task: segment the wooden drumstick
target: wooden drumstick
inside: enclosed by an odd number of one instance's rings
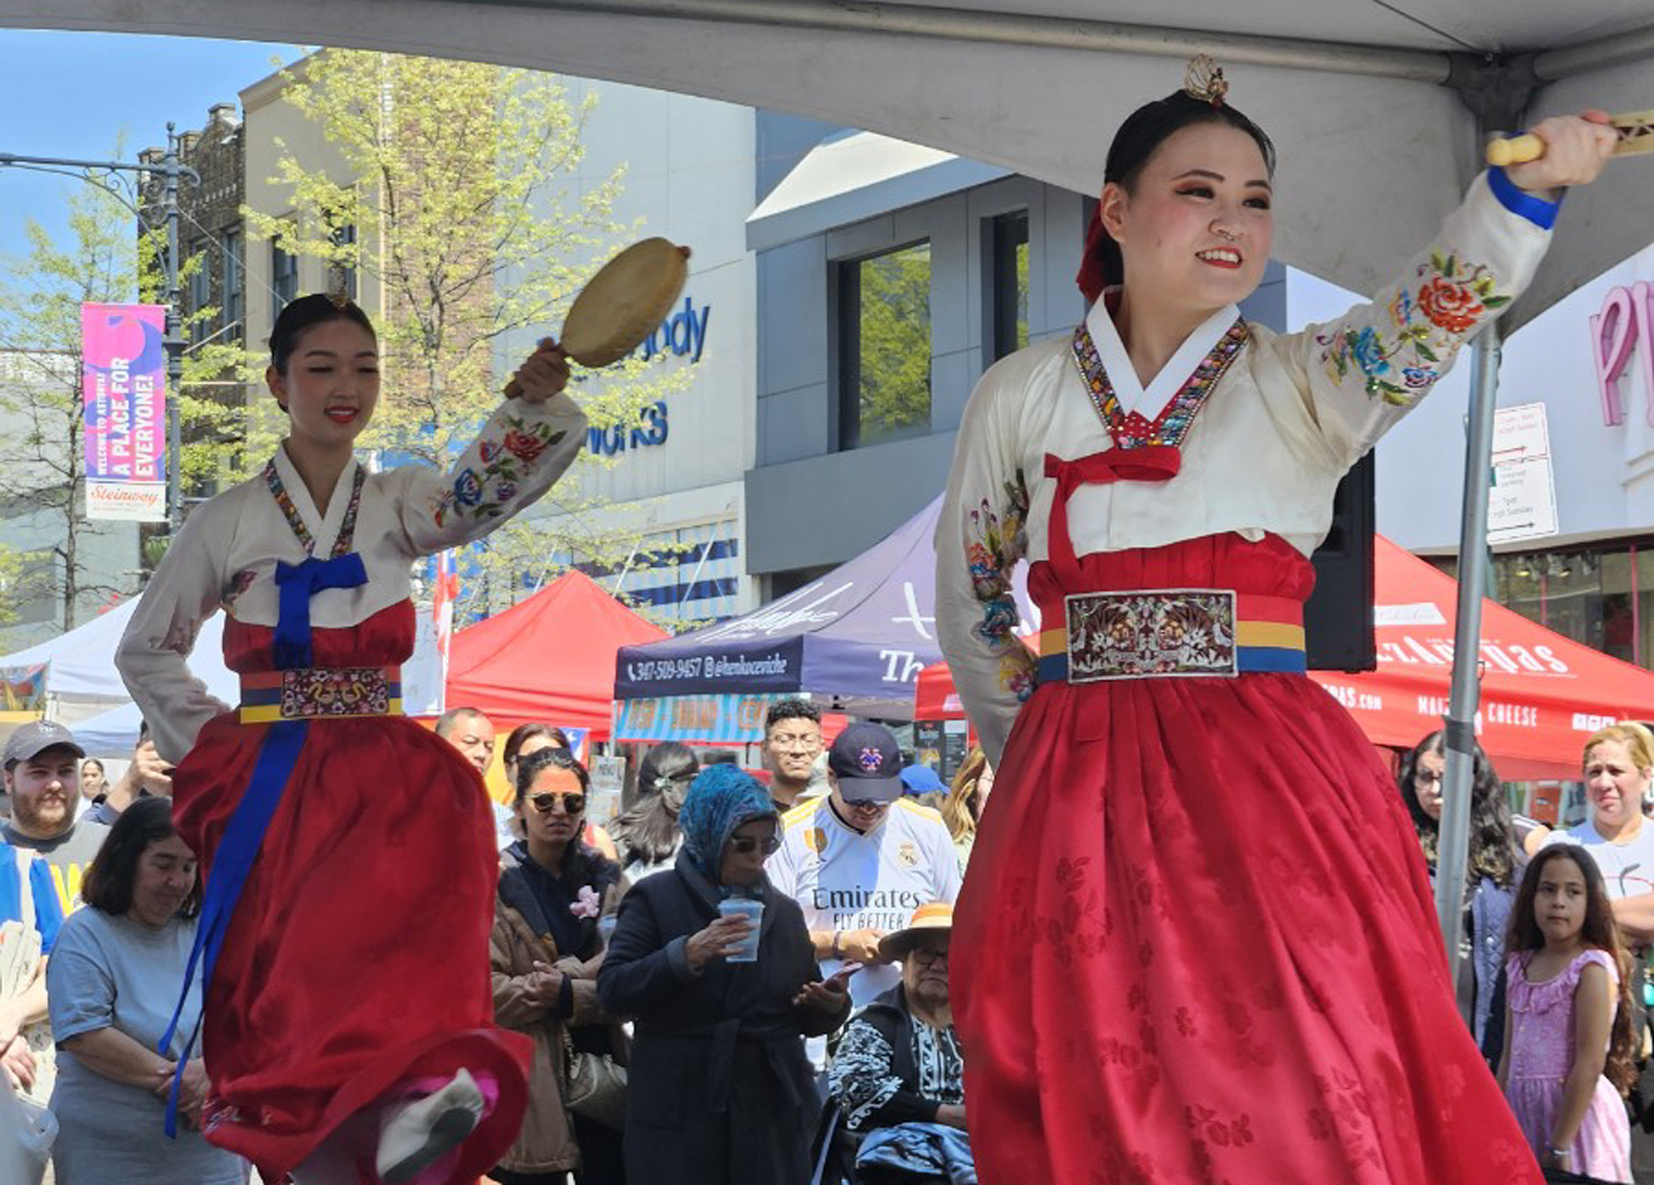
[[[1615,156],[1654,153],[1654,111],[1642,111],[1611,116],[1609,123],[1616,131],[1618,138],[1614,151]],[[1536,160],[1544,155],[1545,143],[1539,136],[1529,133],[1510,138],[1490,141],[1486,148],[1486,162],[1493,166],[1505,166]]]

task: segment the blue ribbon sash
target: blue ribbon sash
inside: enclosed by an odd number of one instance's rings
[[[241,892],[303,748],[310,721],[301,719],[272,722],[265,733],[250,780],[228,823],[205,885],[200,919],[178,1004],[156,1051],[167,1057],[199,968],[204,1006],[178,1059],[167,1107],[165,1130],[169,1138],[176,1138],[178,1106],[183,1070],[199,1036],[208,988]],[[295,565],[278,562],[275,577],[278,587],[278,621],[273,636],[272,656],[277,669],[293,669],[314,665],[309,599],[318,591],[359,587],[368,581],[361,556],[353,552],[325,560],[311,557]]]

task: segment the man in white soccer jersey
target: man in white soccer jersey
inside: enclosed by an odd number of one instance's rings
[[[853,1000],[859,1006],[900,983],[900,970],[880,959],[878,942],[886,933],[902,929],[915,908],[934,901],[954,903],[962,882],[951,837],[939,814],[902,796],[900,748],[890,730],[872,723],[856,723],[843,730],[829,750],[830,795],[802,803],[783,816],[781,846],[765,867],[773,887],[800,902],[824,974],[830,975],[846,962],[862,963],[864,969],[849,981]]]

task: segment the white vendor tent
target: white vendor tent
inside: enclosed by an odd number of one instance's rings
[[[141,715],[127,692],[114,663],[115,649],[138,602],[135,596],[55,639],[0,658],[0,668],[47,664],[47,715],[68,725],[90,755],[128,757],[136,741]],[[403,668],[403,704],[409,715],[435,715],[442,710],[441,656],[437,650],[430,611],[421,609],[417,619],[415,652]],[[239,699],[239,682],[222,661],[223,614],[215,614],[202,627],[188,663],[193,673],[205,683],[211,695],[232,705]]]
[[[114,663],[115,650],[136,607],[138,598],[132,597],[58,637],[0,658],[0,667],[21,667],[47,663],[47,715],[78,729],[80,721],[131,701]],[[203,627],[190,665],[215,696],[232,700],[239,694],[236,678],[222,665],[222,615],[216,615]]]

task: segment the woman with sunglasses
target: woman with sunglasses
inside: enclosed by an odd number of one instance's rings
[[[605,1009],[636,1018],[625,1126],[627,1177],[634,1185],[792,1185],[809,1179],[809,1142],[820,1107],[802,1038],[834,1031],[851,1008],[843,976],[824,984],[798,903],[772,889],[763,868],[776,848],[778,817],[768,794],[751,776],[731,765],[704,768],[692,783],[678,818],[685,839],[672,871],[644,879],[627,894],[597,984]],[[763,906],[757,924],[756,961],[739,961],[754,934],[747,917],[720,915],[721,902],[741,897]]]
[[[603,957],[597,924],[604,902],[612,898],[621,879],[618,864],[581,840],[590,777],[567,749],[546,746],[518,757],[513,766],[516,822],[522,836],[503,853],[491,946],[493,997],[497,1024],[530,1035],[535,1047],[529,1082],[529,1104],[521,1132],[491,1177],[507,1185],[563,1182],[571,1169],[580,1185],[620,1185],[624,1178],[618,1131],[566,1109],[562,1096],[565,1030],[577,1051],[624,1057],[624,1037],[598,1005],[595,976]]]

